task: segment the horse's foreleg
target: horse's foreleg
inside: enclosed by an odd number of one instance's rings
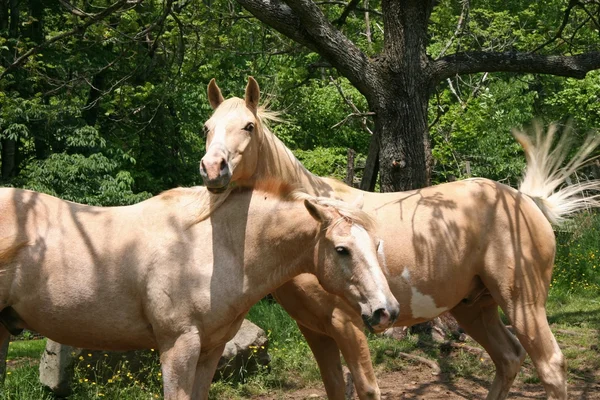
[[[210,386],[219,361],[225,347],[225,343],[213,349],[206,354],[201,355],[196,366],[194,383],[193,396],[193,400],[204,400],[208,399]]]
[[[456,318],[462,328],[487,351],[496,367],[495,377],[486,400],[494,400],[505,399],[508,395],[511,386],[526,356],[525,351],[521,345],[500,320],[497,303],[489,296],[485,296],[473,304],[460,304],[451,310],[452,315]]]
[[[298,323],[300,329],[310,347],[319,367],[320,373],[324,384],[328,399],[333,400],[345,400],[345,386],[339,349],[334,339],[327,335],[309,329]]]
[[[351,372],[358,395],[361,400],[380,399],[380,393],[371,362],[367,341],[363,331],[362,320],[356,312],[340,298],[326,292],[318,283],[317,279],[313,276],[303,275],[285,284],[273,293],[275,297],[288,313],[296,320],[307,340],[319,365],[329,400],[343,400],[346,392],[339,354],[340,349]]]
[[[330,333],[337,343],[339,347],[353,378],[358,397],[362,400],[377,400],[381,398],[381,394],[374,371],[367,339],[364,330],[364,326],[360,317],[355,313],[345,307],[335,309]]]
[[[194,332],[189,332],[178,337],[159,341],[160,345],[160,356],[164,390],[164,396],[165,400],[187,400],[192,398],[196,366],[198,362],[200,351],[200,341],[198,333]]]

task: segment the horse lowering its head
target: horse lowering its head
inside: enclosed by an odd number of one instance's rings
[[[258,116],[259,86],[253,78],[249,78],[244,100],[234,97],[225,101],[214,79],[210,83],[208,89],[208,97],[211,105],[215,112],[205,125],[207,151],[200,164],[200,172],[207,188],[214,193],[222,192],[232,180],[239,180],[249,178],[244,175],[244,171],[254,171],[258,160],[260,138],[254,137],[262,131],[261,122]]]

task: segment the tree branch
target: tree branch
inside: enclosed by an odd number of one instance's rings
[[[470,0],[464,0],[460,3],[462,3],[462,10],[457,23],[457,26],[454,33],[440,53],[437,58],[443,57],[454,41],[462,31],[464,27],[465,22],[468,17],[468,13],[470,6]]]
[[[505,52],[501,53],[481,52],[469,52],[453,54],[432,62],[432,84],[458,74],[464,74],[482,72],[509,72],[546,74],[583,79],[589,71],[600,68],[600,50],[571,56],[541,55],[529,53]]]
[[[71,30],[58,35],[30,49],[21,55],[0,74],[0,79],[4,78],[8,72],[9,72],[23,64],[28,58],[54,43],[68,37],[85,31],[88,27],[101,20],[109,16],[123,7],[128,4],[139,4],[144,0],[120,0],[98,13],[94,14],[84,23],[75,27]]]
[[[575,6],[579,4],[579,0],[570,0],[566,10],[565,11],[561,25],[556,33],[553,38],[550,39],[533,50],[532,53],[534,53],[543,48],[549,44],[553,42],[561,36],[569,20],[570,15],[571,11]]]
[[[291,39],[296,41],[319,53],[353,83],[364,95],[369,89],[366,85],[367,68],[370,68],[370,63],[366,55],[351,41],[331,24],[323,14],[319,7],[311,0],[289,0],[285,3],[279,0],[237,0],[240,4],[260,20]]]
[[[311,0],[286,0],[287,3],[303,24],[315,47],[322,56],[330,62],[364,94],[368,89],[365,84],[367,70],[370,66],[367,56],[350,40],[340,31],[334,27],[322,12],[320,8]]]
[[[339,18],[334,21],[334,24],[338,26],[342,26],[345,22],[351,11],[352,12],[357,7],[360,0],[351,0],[344,9],[342,13]]]

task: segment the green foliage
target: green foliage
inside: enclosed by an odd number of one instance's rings
[[[136,203],[151,196],[148,192],[134,193],[132,187],[134,182],[131,174],[127,171],[119,170],[119,164],[100,153],[93,154],[88,157],[78,154],[55,153],[46,159],[32,162],[22,171],[21,176],[20,186],[33,190],[46,193],[68,200],[85,204],[109,206],[114,205],[124,205]]]
[[[581,292],[598,293],[600,289],[600,248],[599,244],[600,232],[600,214],[586,213],[579,216],[567,225],[568,229],[557,232],[557,244],[556,265],[553,272],[552,286],[558,290],[569,292]]]

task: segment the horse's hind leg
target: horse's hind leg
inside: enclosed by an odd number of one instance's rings
[[[534,301],[525,301],[521,300],[518,304],[512,303],[503,308],[513,325],[517,336],[529,355],[536,368],[539,378],[544,386],[549,399],[567,399],[566,362],[562,353],[549,327],[544,304],[540,304]],[[543,296],[544,301],[547,296]]]
[[[566,363],[564,357],[549,327],[545,307],[551,275],[552,258],[549,262],[543,262],[543,256],[530,257],[535,262],[529,263],[520,262],[511,274],[482,277],[483,282],[511,322],[513,326],[518,339],[529,355],[538,373],[539,378],[544,386],[549,399],[567,400]]]
[[[487,396],[487,400],[505,399],[526,355],[525,351],[516,338],[512,335],[501,321],[499,316],[497,303],[489,295],[483,297],[471,304],[460,304],[451,310],[452,315],[456,318],[462,328],[487,351],[495,365],[496,369],[495,377]]]

